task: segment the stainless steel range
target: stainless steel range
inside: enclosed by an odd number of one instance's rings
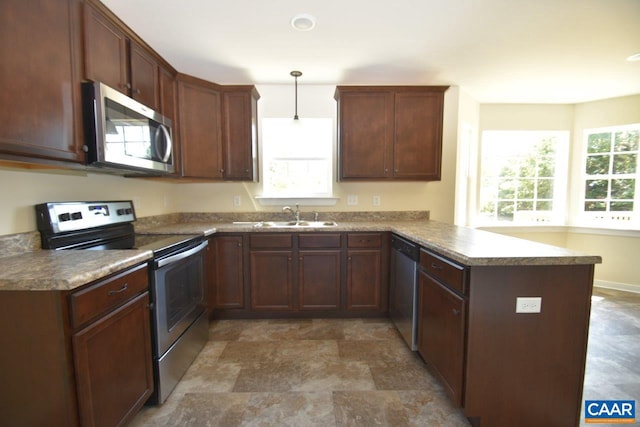
[[[69,202],[40,204],[36,206],[37,222],[43,249],[72,250],[144,249],[153,251],[153,259],[148,262],[151,300],[155,391],[148,403],[162,405],[209,338],[205,301],[204,252],[208,242],[200,235],[145,235],[135,234],[133,223],[136,219],[132,201],[111,201],[106,202]]]

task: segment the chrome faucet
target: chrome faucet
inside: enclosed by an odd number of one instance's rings
[[[283,213],[287,212],[291,213],[294,217],[296,221],[296,222],[300,222],[300,215],[299,206],[297,203],[295,211],[289,206],[285,206],[281,209]]]

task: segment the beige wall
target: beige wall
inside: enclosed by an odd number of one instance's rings
[[[261,184],[247,183],[167,183],[147,179],[127,178],[110,175],[47,171],[35,172],[31,170],[0,168],[0,181],[2,185],[0,196],[0,235],[31,231],[36,229],[33,205],[48,201],[126,199],[133,199],[139,217],[175,212],[221,212],[279,210],[279,207],[264,207],[255,202],[254,196],[261,194]],[[441,182],[417,183],[334,183],[334,195],[340,198],[335,206],[313,207],[300,206],[302,210],[334,211],[360,211],[429,210],[433,219],[453,223],[458,115],[458,87],[452,87],[445,93],[445,107],[442,178]],[[336,117],[336,103],[333,98],[335,86],[313,86],[299,85],[298,113],[302,117]],[[289,117],[293,115],[294,99],[293,85],[275,86],[257,86],[261,96],[258,107],[260,117]],[[347,206],[345,197],[349,194],[358,195],[359,202],[358,206]],[[374,194],[381,197],[381,206],[373,206],[372,201]],[[241,207],[235,207],[232,198],[237,195],[241,196]]]

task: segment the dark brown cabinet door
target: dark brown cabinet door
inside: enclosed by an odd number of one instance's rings
[[[154,58],[143,48],[133,41],[130,41],[131,87],[130,91],[131,97],[151,108],[157,111],[160,111],[159,92],[159,69],[158,64]]]
[[[224,164],[224,178],[228,180],[240,180],[251,181],[257,179],[257,102],[259,95],[253,86],[234,86],[230,87],[223,87],[222,99],[223,115],[223,142]]]
[[[382,254],[380,249],[349,249],[347,255],[346,309],[349,311],[358,310],[368,310],[383,311],[382,284]]]
[[[215,251],[215,278],[211,292],[210,299],[213,299],[213,308],[227,308],[240,309],[245,307],[244,294],[244,274],[243,251],[243,236],[216,236],[213,240]]]
[[[391,150],[393,142],[393,92],[357,92],[340,93],[339,102],[339,166],[341,179],[367,179],[386,178],[390,176],[390,168],[392,167]]]
[[[94,426],[106,426],[123,425],[134,416],[153,391],[153,384],[148,292],[145,292],[120,308],[75,334],[72,338],[78,395],[78,400],[81,425]]]
[[[338,102],[338,124],[339,176],[341,180],[420,180],[427,181],[440,179],[443,108],[445,86],[374,86],[368,87],[338,86],[335,97]]]
[[[427,180],[440,180],[443,110],[443,92],[400,92],[395,95],[395,138],[393,156],[393,174],[396,179]]]
[[[222,150],[220,121],[221,113],[220,93],[212,87],[212,85],[179,79],[178,83],[179,113],[179,130],[181,153],[182,177],[222,179],[224,170],[222,166]]]
[[[301,310],[337,310],[340,305],[340,292],[341,250],[300,250],[298,258],[298,305]]]
[[[29,2],[15,0],[0,2],[0,50],[2,57],[0,68],[0,85],[2,92],[0,99],[0,153],[1,157],[19,156],[77,162],[83,162],[82,141],[82,119],[80,86],[82,49],[81,36],[81,2],[77,0],[59,1],[42,0]]]
[[[127,36],[124,31],[112,21],[88,3],[85,3],[84,25],[85,39],[84,59],[85,63],[85,77],[89,80],[101,82],[117,90],[129,95],[131,86],[129,81],[128,70]]]
[[[418,351],[423,358],[434,370],[440,379],[450,397],[456,405],[460,406],[462,402],[465,320],[465,300],[451,291],[423,272],[419,273],[419,290],[420,294],[419,313],[419,324]]]
[[[256,251],[252,250],[250,253],[250,276],[251,308],[255,310],[294,310],[293,284],[293,252],[289,250],[262,250]]]

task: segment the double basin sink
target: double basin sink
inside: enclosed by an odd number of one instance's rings
[[[334,227],[338,225],[336,222],[332,221],[264,221],[254,224],[254,228],[319,228]]]

